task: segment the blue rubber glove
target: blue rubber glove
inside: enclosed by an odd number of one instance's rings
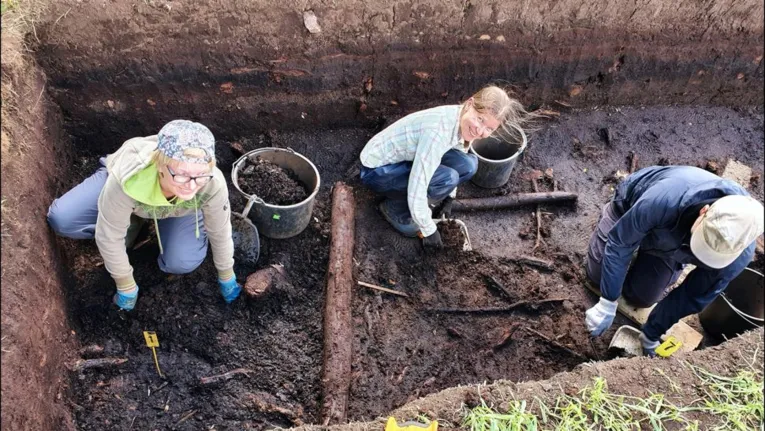
[[[652,358],[656,356],[656,350],[660,345],[660,341],[654,341],[649,339],[641,332],[639,336],[643,349],[643,354]]]
[[[139,289],[137,285],[134,290],[128,292],[120,291],[119,289],[113,298],[113,302],[122,310],[127,311],[131,311],[135,306],[137,299]]]
[[[226,303],[230,303],[234,301],[239,295],[241,291],[241,286],[237,283],[235,275],[228,280],[224,280],[218,279],[219,284],[221,293]]]
[[[601,297],[598,303],[587,311],[585,321],[586,325],[592,336],[599,336],[609,328],[613,322],[617,308],[617,301],[611,301]]]

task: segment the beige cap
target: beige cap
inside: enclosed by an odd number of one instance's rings
[[[693,233],[690,244],[691,250],[696,258],[709,267],[719,269],[730,265],[758,236],[762,234],[765,215],[763,205],[752,197],[736,195],[722,197],[714,202],[703,216],[701,223]]]

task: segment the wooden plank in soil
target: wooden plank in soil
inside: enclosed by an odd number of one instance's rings
[[[320,413],[322,422],[326,425],[345,422],[347,410],[351,371],[353,334],[352,330],[351,307],[354,280],[352,275],[355,225],[355,207],[353,189],[341,182],[334,184],[332,199],[330,253],[325,296],[325,303],[323,319],[323,332],[324,342],[322,375],[323,395],[323,402]]]

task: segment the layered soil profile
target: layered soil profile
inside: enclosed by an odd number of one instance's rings
[[[484,378],[539,379],[604,354],[604,339],[591,344],[577,325],[590,298],[577,288],[581,243],[610,187],[605,172],[622,162],[627,149],[640,149],[647,163],[704,164],[709,157],[735,157],[755,167],[762,164],[763,3],[727,0],[703,8],[694,1],[676,4],[585,1],[521,3],[422,0],[417,2],[345,0],[328,4],[253,2],[86,1],[68,0],[53,3],[12,53],[32,55],[6,56],[6,37],[3,33],[2,216],[2,428],[47,430],[170,427],[193,429],[213,425],[261,429],[315,422],[320,402],[321,310],[329,240],[328,185],[344,177],[367,139],[397,118],[421,108],[460,102],[486,83],[499,81],[512,87],[528,108],[564,111],[561,121],[539,133],[537,150],[521,163],[508,187],[492,191],[466,190],[473,197],[517,191],[527,170],[554,167],[564,189],[585,191],[576,215],[569,208],[545,216],[547,246],[535,251],[559,265],[554,272],[536,270],[502,259],[530,249],[534,239],[515,242],[519,229],[533,231],[533,219],[519,212],[465,216],[481,253],[445,253],[440,261],[421,256],[418,243],[399,239],[374,212],[374,198],[359,190],[357,276],[411,293],[408,303],[369,293],[354,302],[354,351],[363,355],[353,372],[349,419],[369,419],[427,393]],[[235,140],[248,150],[268,145],[291,147],[317,162],[324,181],[309,229],[291,241],[263,241],[259,263],[237,267],[239,277],[270,264],[284,264],[289,278],[261,300],[242,300],[227,309],[219,298],[210,258],[192,275],[169,279],[156,268],[157,246],[148,230],[144,248],[130,252],[142,292],[138,310],[125,319],[108,307],[112,285],[93,243],[55,239],[44,219],[50,202],[93,172],[99,156],[114,151],[129,137],[154,135],[164,123],[177,117],[203,121],[218,138],[216,155],[224,172],[230,171]],[[476,318],[430,314],[428,307],[502,305],[508,298],[488,295],[482,273],[493,275],[501,284],[520,284],[516,299],[555,299],[561,290],[574,298],[559,307],[543,305],[508,315]],[[76,358],[128,359],[114,367],[73,373],[66,369]],[[160,381],[141,332],[154,329],[160,336],[159,360],[169,380]],[[558,337],[574,354],[527,333],[504,333],[509,328],[537,324],[541,333]],[[597,139],[597,127],[613,128],[621,142],[609,147]],[[322,32],[306,29],[303,12],[315,13]],[[762,200],[762,177],[753,181],[752,192]],[[604,105],[635,105],[621,111],[603,110]],[[232,192],[232,208],[242,209],[241,197]],[[452,367],[440,368],[441,358],[451,358]],[[408,369],[405,357],[419,358]],[[670,103],[701,108],[671,108]]]

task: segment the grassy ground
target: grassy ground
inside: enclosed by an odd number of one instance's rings
[[[575,396],[561,395],[550,405],[536,398],[530,403],[524,400],[512,400],[503,408],[491,408],[482,400],[481,405],[465,411],[463,427],[471,431],[560,430],[580,431],[603,428],[613,430],[638,430],[647,427],[656,430],[673,429],[700,430],[699,420],[690,418],[689,414],[697,412],[709,413],[718,419],[717,424],[706,424],[704,429],[723,430],[751,430],[761,428],[763,421],[763,381],[762,370],[754,366],[759,361],[756,355],[732,377],[722,376],[685,362],[695,375],[697,380],[693,383],[702,395],[688,404],[678,404],[671,401],[667,393],[654,393],[646,398],[622,395],[611,392],[604,378],[598,377]],[[678,383],[666,377],[676,392],[680,392]]]

